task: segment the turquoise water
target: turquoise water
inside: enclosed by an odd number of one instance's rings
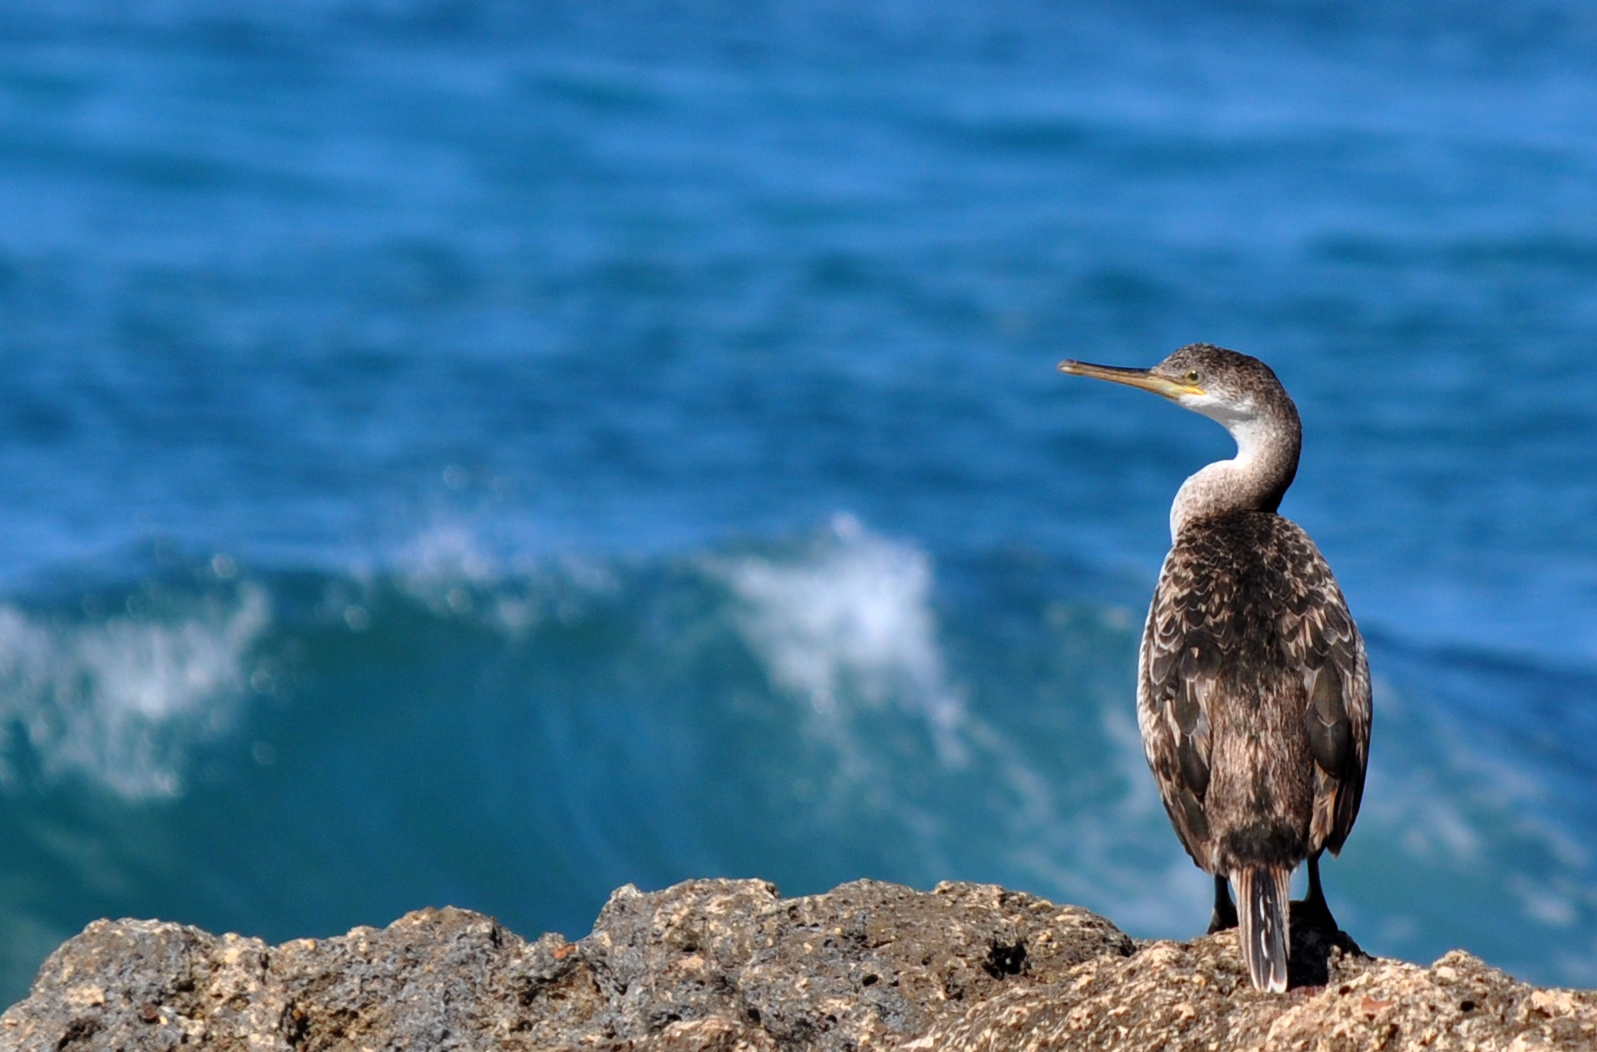
[[[855,878],[992,880],[1100,910],[1137,936],[1190,936],[1205,923],[1208,887],[1170,833],[1139,752],[1132,703],[1136,639],[1181,478],[1229,448],[1223,431],[1154,399],[1057,376],[1059,357],[1146,365],[1192,339],[1231,345],[1269,360],[1300,404],[1308,444],[1285,510],[1319,539],[1370,641],[1378,707],[1369,789],[1357,831],[1325,876],[1337,917],[1367,949],[1424,961],[1458,945],[1536,981],[1597,984],[1597,366],[1596,18],[1576,4],[1509,3],[1464,10],[1367,4],[847,4],[517,5],[304,1],[262,11],[244,3],[0,4],[0,844],[0,993],[14,1000],[47,950],[98,915],[152,915],[277,939],[334,933],[442,902],[491,912],[518,931],[584,933],[610,888],[711,875],[764,876],[799,894]]]

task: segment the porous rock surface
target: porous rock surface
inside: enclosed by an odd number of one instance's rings
[[[268,945],[258,940],[155,921],[96,921],[44,963],[29,997],[0,1016],[0,1050],[70,1052],[198,1049],[259,1052],[371,1050],[598,1050],[602,1052],[974,1052],[978,1050],[1489,1049],[1597,1048],[1597,992],[1534,989],[1455,951],[1428,968],[1363,956],[1347,939],[1294,931],[1293,989],[1281,996],[1249,989],[1232,932],[1187,942],[1135,942],[1095,914],[989,885],[945,884],[930,892],[863,880],[821,895],[783,900],[765,881],[704,880],[646,894],[625,886],[604,907],[591,934],[575,943],[551,933],[529,943],[482,915],[450,908],[411,913],[384,929],[358,928],[341,937]]]

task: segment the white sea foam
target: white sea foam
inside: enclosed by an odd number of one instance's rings
[[[478,608],[487,593],[494,592],[506,575],[502,561],[489,551],[471,530],[459,524],[440,524],[420,533],[398,551],[395,560],[401,586],[410,596],[441,616],[461,616],[483,614]],[[533,620],[524,608],[505,595],[495,595],[486,613],[508,630],[514,631]]]
[[[478,532],[466,524],[445,521],[421,531],[393,554],[392,564],[399,586],[409,597],[425,605],[436,615],[469,617],[512,636],[521,636],[550,616],[568,622],[583,615],[591,598],[614,596],[623,585],[615,567],[608,562],[571,554],[548,557],[504,550],[486,542]]]
[[[431,594],[438,589],[465,584],[486,585],[496,581],[504,574],[500,560],[490,554],[472,531],[458,524],[443,524],[421,532],[399,550],[396,561],[408,585],[415,591]]]
[[[805,699],[818,724],[836,731],[848,705],[880,706],[894,701],[925,721],[944,762],[961,763],[966,751],[961,732],[966,713],[960,691],[949,681],[936,638],[936,623],[930,602],[932,572],[930,556],[915,546],[874,535],[850,515],[837,515],[827,536],[802,558],[789,560],[747,556],[717,567],[745,606],[739,627],[777,685]]]
[[[9,605],[0,605],[0,723],[21,730],[44,776],[84,776],[131,800],[179,793],[186,749],[229,728],[246,684],[248,652],[270,622],[270,605],[265,590],[246,584],[231,604],[206,599],[173,621],[117,616],[98,622],[61,625]],[[18,776],[14,755],[0,760],[0,779],[12,781]]]

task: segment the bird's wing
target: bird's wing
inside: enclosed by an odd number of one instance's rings
[[[1274,523],[1249,540],[1256,545],[1251,558],[1239,560],[1202,541],[1178,542],[1167,556],[1150,610],[1139,662],[1138,716],[1145,752],[1165,807],[1184,846],[1200,867],[1212,872],[1212,844],[1204,801],[1208,787],[1213,719],[1224,655],[1237,653],[1245,629],[1257,634],[1260,624],[1242,625],[1242,618],[1272,617],[1284,672],[1304,683],[1304,724],[1315,765],[1314,807],[1310,827],[1311,847],[1338,851],[1354,823],[1361,798],[1368,753],[1371,714],[1369,677],[1363,644],[1328,565],[1305,533],[1287,520],[1273,517]],[[1270,594],[1262,605],[1239,601],[1240,575],[1248,576],[1251,589],[1266,581]],[[1256,556],[1268,571],[1255,577]]]
[[[1139,662],[1138,719],[1146,756],[1170,819],[1185,848],[1200,867],[1212,873],[1210,831],[1203,804],[1209,783],[1212,721],[1210,716],[1224,647],[1233,633],[1235,579],[1221,568],[1204,565],[1192,550],[1179,544],[1167,555],[1149,612]]]
[[[1286,591],[1278,597],[1279,634],[1289,666],[1300,671],[1306,689],[1305,724],[1316,767],[1314,812],[1310,832],[1312,845],[1338,852],[1354,824],[1361,800],[1368,757],[1372,711],[1369,672],[1364,644],[1329,567],[1312,541],[1297,527],[1284,521],[1278,557],[1288,561],[1287,572],[1270,576]]]

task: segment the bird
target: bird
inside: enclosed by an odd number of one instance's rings
[[[1222,424],[1236,441],[1236,457],[1208,464],[1183,482],[1170,509],[1171,543],[1151,603],[1139,652],[1137,715],[1144,751],[1172,826],[1196,865],[1215,878],[1215,898],[1209,933],[1237,927],[1242,955],[1254,988],[1277,993],[1287,990],[1290,937],[1290,876],[1306,860],[1309,896],[1300,905],[1299,920],[1339,931],[1323,894],[1318,863],[1324,850],[1338,855],[1356,820],[1365,782],[1372,716],[1370,681],[1365,645],[1325,558],[1305,531],[1277,510],[1297,471],[1303,436],[1298,409],[1271,368],[1255,357],[1205,343],[1185,345],[1148,370],[1065,360],[1059,371],[1150,391]]]

